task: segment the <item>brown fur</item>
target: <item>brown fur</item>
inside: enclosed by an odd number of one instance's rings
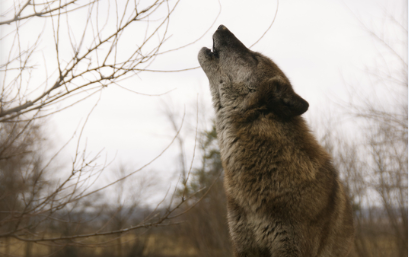
[[[308,103],[295,93],[287,77],[269,58],[248,49],[222,24],[213,36],[214,47],[213,52],[204,47],[199,53],[198,60],[209,79],[216,115],[216,125],[225,175],[225,188],[228,201],[227,205],[229,225],[235,256],[305,256],[347,256],[354,235],[351,208],[330,157],[311,134],[304,120],[300,115],[308,109]]]

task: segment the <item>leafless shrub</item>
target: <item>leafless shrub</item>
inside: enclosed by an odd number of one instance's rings
[[[0,239],[5,247],[0,249],[1,254],[13,255],[12,242],[25,242],[27,256],[32,255],[32,244],[44,244],[51,250],[46,254],[75,255],[79,245],[96,246],[103,243],[116,245],[116,256],[123,256],[121,236],[137,230],[172,223],[172,214],[184,204],[185,200],[175,200],[167,207],[162,200],[156,209],[144,209],[142,217],[134,218],[138,199],[131,203],[108,206],[103,200],[102,193],[113,187],[121,189],[127,179],[153,162],[175,141],[181,128],[175,128],[175,136],[161,154],[138,169],[128,170],[105,185],[95,184],[108,164],[99,164],[100,153],[90,155],[85,147],[81,149],[82,133],[92,109],[83,125],[76,133],[77,147],[68,174],[55,169],[55,160],[64,146],[51,154],[46,152],[45,135],[41,130],[46,116],[53,115],[96,94],[111,84],[121,87],[121,82],[142,72],[153,72],[148,68],[157,58],[169,52],[178,50],[188,45],[162,51],[162,47],[168,38],[169,19],[180,1],[157,0],[153,1],[127,1],[91,0],[82,2],[45,0],[40,2],[28,0],[23,1],[9,1],[1,16],[0,25],[2,29],[1,44],[7,55],[1,57],[0,70],[2,85],[0,93]],[[114,195],[121,196],[122,192],[114,191]],[[105,221],[101,214],[110,216]],[[132,39],[133,44],[126,44]]]
[[[381,25],[375,23],[374,27],[368,28],[362,20],[361,25],[373,39],[379,50],[380,55],[375,60],[372,66],[366,68],[362,81],[369,84],[351,84],[346,88],[351,92],[349,101],[341,103],[349,118],[343,120],[350,131],[354,131],[353,135],[346,135],[342,130],[344,124],[333,122],[326,122],[327,128],[323,138],[323,142],[334,157],[334,162],[341,172],[354,206],[356,228],[356,235],[354,256],[407,256],[408,250],[408,145],[408,112],[407,98],[408,94],[407,53],[407,40],[400,40],[399,36],[407,39],[407,12],[401,17],[386,13]],[[370,89],[371,93],[361,89],[366,87]]]

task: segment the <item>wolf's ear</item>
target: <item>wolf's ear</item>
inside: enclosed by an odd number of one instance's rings
[[[274,113],[283,118],[289,118],[300,115],[306,112],[309,106],[308,102],[295,93],[291,85],[287,81],[280,77],[276,76],[265,81],[261,84],[258,91],[259,95],[259,99],[263,101],[268,110],[272,110]]]

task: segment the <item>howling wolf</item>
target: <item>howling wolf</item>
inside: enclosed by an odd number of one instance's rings
[[[225,189],[228,201],[228,222],[235,256],[245,257],[258,256],[298,256],[302,257],[347,256],[353,240],[354,229],[351,207],[337,173],[332,164],[329,154],[317,143],[301,115],[308,110],[309,104],[294,91],[289,80],[273,61],[259,53],[249,50],[222,24],[213,35],[213,49],[202,48],[198,55],[199,63],[209,79],[214,108],[216,112],[216,127],[225,175]]]

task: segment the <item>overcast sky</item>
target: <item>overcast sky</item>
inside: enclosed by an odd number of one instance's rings
[[[324,111],[329,112],[338,110],[334,100],[346,98],[345,81],[355,81],[363,69],[373,63],[380,50],[375,46],[373,40],[363,28],[359,20],[368,26],[378,26],[376,21],[383,18],[385,11],[390,10],[399,16],[406,12],[407,7],[405,1],[341,0],[330,1],[324,0],[287,0],[279,2],[278,12],[274,24],[261,41],[251,49],[269,57],[280,66],[289,78],[296,92],[309,102],[310,106],[307,116],[311,122]],[[207,78],[201,69],[175,73],[143,73],[120,83],[121,86],[146,94],[159,94],[174,90],[162,96],[145,96],[131,93],[114,85],[103,90],[97,106],[90,117],[83,134],[83,142],[87,141],[87,151],[95,153],[103,149],[102,161],[116,159],[110,167],[114,168],[120,163],[125,163],[132,169],[136,169],[157,156],[170,142],[175,134],[164,114],[164,102],[169,103],[178,115],[180,124],[184,111],[186,116],[182,134],[187,137],[185,147],[186,157],[189,164],[193,153],[196,106],[200,107],[200,129],[205,124],[210,125],[213,114]],[[203,46],[212,47],[212,35],[219,25],[223,24],[239,38],[246,46],[253,44],[267,29],[274,17],[278,3],[273,0],[246,1],[242,0],[221,0],[221,13],[215,24],[203,38],[194,44],[156,60],[151,69],[174,70],[194,67],[198,66],[197,53]],[[194,41],[204,33],[212,24],[220,9],[219,2],[215,0],[198,1],[182,0],[171,17],[169,31],[172,36],[163,47],[169,49]],[[47,129],[55,147],[63,145],[83,122],[99,97],[95,97],[49,118]],[[154,174],[166,182],[177,173],[176,157],[178,148],[175,144],[163,156],[146,168],[144,172]],[[65,150],[61,160],[67,162],[72,159],[76,141],[74,140]],[[51,47],[44,47],[40,50],[47,55],[55,50]],[[136,44],[130,36],[128,44]],[[71,19],[80,22],[81,17]],[[140,32],[135,30],[135,39]]]

